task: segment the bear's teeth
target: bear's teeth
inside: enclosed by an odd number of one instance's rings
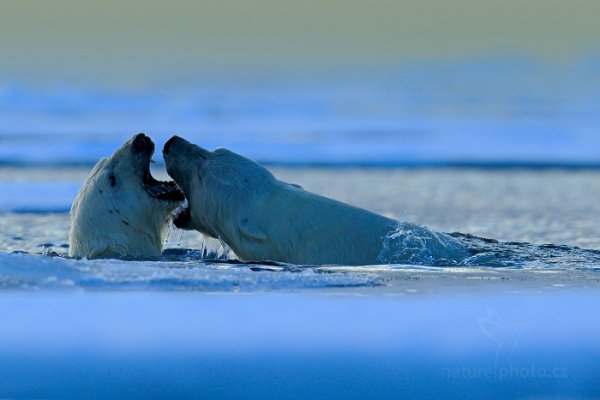
[[[187,227],[191,219],[191,214],[187,200],[184,200],[184,204],[177,210],[173,218],[173,223],[175,227],[182,229],[191,229]]]

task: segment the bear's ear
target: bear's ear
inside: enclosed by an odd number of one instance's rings
[[[238,226],[241,233],[247,240],[262,242],[267,240],[267,236],[265,232],[257,226],[246,219],[244,219]]]
[[[300,189],[304,189],[303,188],[301,185],[293,183],[283,182],[284,183],[287,185]]]

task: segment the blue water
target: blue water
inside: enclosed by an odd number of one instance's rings
[[[115,88],[69,83],[34,86],[18,81],[0,81],[0,164],[91,164],[112,151],[135,132],[146,132],[161,145],[171,134],[178,134],[209,148],[224,146],[262,162],[290,165],[306,164],[345,165],[436,165],[459,164],[475,165],[600,166],[600,64],[592,59],[561,63],[545,63],[515,59],[491,59],[451,62],[402,64],[387,67],[296,75],[281,73],[268,76],[213,80],[200,77],[167,85],[158,83],[136,88]]]
[[[40,85],[0,78],[0,310],[4,316],[0,330],[0,397],[62,398],[66,397],[363,398],[599,398],[599,368],[600,196],[600,63],[592,59],[550,64],[511,58],[454,62],[422,63],[297,75],[252,76],[248,74],[217,80],[201,78],[129,88],[69,82]],[[67,259],[69,207],[91,166],[137,132],[147,132],[159,147],[174,133],[208,148],[224,146],[269,165],[278,177],[312,191],[383,214],[455,234],[473,253],[461,265],[396,264],[359,267],[300,266],[272,263],[240,263],[221,243],[171,228],[161,261],[79,260]],[[154,175],[165,178],[161,157],[157,151]]]

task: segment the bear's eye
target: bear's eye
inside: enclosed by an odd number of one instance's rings
[[[116,177],[112,173],[109,177],[110,183],[112,187],[116,186]]]

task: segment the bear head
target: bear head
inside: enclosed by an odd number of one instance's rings
[[[155,146],[150,138],[140,133],[129,140],[108,158],[102,159],[95,165],[78,194],[71,208],[71,228],[69,236],[69,255],[73,257],[102,258],[155,258],[160,256],[170,217],[172,213],[184,199],[183,194],[174,182],[162,182],[153,178],[150,172],[151,159]]]
[[[266,241],[266,233],[255,223],[253,211],[263,207],[281,183],[265,168],[251,160],[224,148],[220,148],[210,151],[189,142],[175,135],[164,146],[163,153],[168,173],[183,191],[188,201],[187,208],[178,214],[174,220],[175,227],[186,229],[194,229],[214,238],[234,240],[239,234],[252,241]]]

